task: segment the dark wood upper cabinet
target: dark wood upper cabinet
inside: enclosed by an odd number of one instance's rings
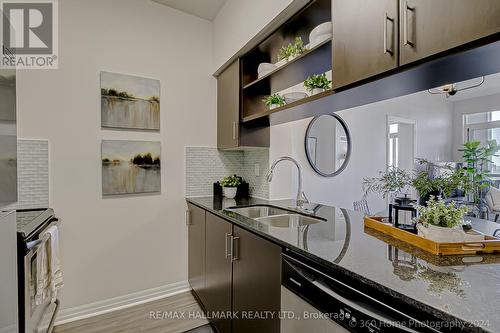
[[[227,313],[231,310],[232,263],[229,254],[229,246],[232,229],[232,224],[208,212],[206,214],[206,244],[205,287],[206,285],[205,294],[204,306],[209,315],[216,312]],[[225,318],[216,318],[212,321],[220,333],[231,333],[231,322],[230,318]]]
[[[400,0],[400,16],[401,20],[400,29],[400,64],[407,64],[412,62],[493,34],[500,31],[500,1],[496,0],[406,0]]]
[[[227,149],[239,147],[239,126],[240,104],[240,79],[239,60],[236,61],[220,74],[217,79],[217,145],[219,149]]]
[[[333,49],[333,83],[334,89],[385,72],[398,66],[398,0],[380,0],[376,1],[356,0],[332,0],[332,19],[334,28]]]
[[[274,244],[234,225],[233,258],[233,311],[240,313],[244,311],[256,313],[266,313],[263,311],[270,311],[275,314],[280,311],[281,259],[281,248]],[[267,333],[280,333],[280,320],[276,315],[275,318],[260,319],[233,319],[233,332],[244,333],[252,333],[256,332]]]

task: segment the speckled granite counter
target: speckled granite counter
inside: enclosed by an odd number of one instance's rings
[[[475,327],[466,331],[489,332],[500,332],[500,255],[458,256],[438,257],[387,236],[371,229],[364,229],[362,213],[321,205],[311,206],[317,216],[323,218],[325,222],[312,224],[307,228],[275,228],[226,210],[223,208],[257,204],[267,204],[285,208],[293,207],[295,202],[286,200],[272,201],[257,199],[223,199],[212,197],[187,198],[188,201],[276,243],[338,270],[351,275],[380,290],[434,315],[444,320],[458,319],[473,323]],[[475,228],[491,235],[500,225],[484,221],[473,221]]]

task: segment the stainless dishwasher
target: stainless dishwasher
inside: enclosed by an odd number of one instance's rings
[[[357,290],[348,284],[344,283],[305,263],[283,253],[282,258],[281,333],[301,333],[305,332],[326,333],[361,332],[377,333],[382,332],[440,332],[432,328],[375,298]]]

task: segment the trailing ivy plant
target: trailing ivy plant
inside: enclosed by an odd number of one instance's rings
[[[272,95],[271,95],[266,98],[263,100],[267,106],[276,105],[280,106],[285,105],[285,101],[283,97],[277,93]]]
[[[304,81],[304,85],[307,89],[308,91],[312,92],[314,88],[325,89],[330,89],[331,87],[331,81],[327,79],[326,74],[322,73],[324,74],[315,75],[311,75]]]
[[[416,222],[425,223],[441,227],[451,228],[463,225],[463,216],[467,213],[467,209],[465,206],[457,207],[454,201],[448,204],[446,204],[443,199],[431,196],[429,201],[427,202],[427,206],[419,206],[417,209],[419,213],[419,217],[415,219]]]
[[[463,152],[463,159],[469,180],[469,186],[473,195],[474,201],[476,203],[481,204],[482,200],[482,194],[484,189],[489,187],[489,177],[488,164],[493,162],[491,159],[500,148],[495,140],[489,140],[483,147],[480,141],[469,141],[464,144],[462,149],[459,150]]]
[[[280,48],[278,52],[278,60],[287,60],[292,57],[302,54],[306,51],[305,50],[301,37],[296,37],[294,41],[294,42]]]

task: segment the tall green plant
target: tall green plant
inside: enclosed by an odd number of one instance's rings
[[[489,177],[488,164],[493,162],[491,159],[500,148],[497,144],[496,140],[488,140],[485,146],[482,146],[480,141],[469,141],[463,144],[463,149],[459,150],[463,152],[463,160],[465,165],[465,169],[469,177],[469,182],[474,202],[480,204],[482,201],[482,190],[489,187]]]
[[[363,189],[365,193],[365,197],[370,193],[382,193],[385,199],[389,193],[393,192],[397,192],[401,193],[410,186],[412,182],[412,178],[410,172],[400,169],[394,167],[390,167],[384,172],[379,172],[379,177],[365,177],[363,180]]]

